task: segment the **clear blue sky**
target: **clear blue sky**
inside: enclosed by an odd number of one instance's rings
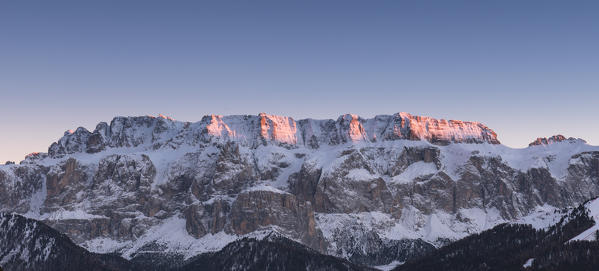
[[[254,114],[264,112],[302,118],[334,118],[343,113],[355,113],[365,117],[403,111],[440,118],[481,121],[494,129],[503,143],[515,147],[524,147],[536,137],[560,133],[585,139],[596,146],[599,142],[599,1],[187,1],[15,1],[0,1],[0,113],[3,117],[0,136],[0,160],[20,160],[27,152],[44,151],[67,130],[82,126],[92,130],[99,121],[110,121],[114,115],[141,115],[162,113],[183,121],[196,121],[206,114]]]

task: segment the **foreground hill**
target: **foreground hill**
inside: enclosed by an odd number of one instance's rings
[[[190,259],[183,267],[176,269],[181,271],[204,270],[288,270],[320,270],[324,271],[329,270],[375,270],[370,268],[357,265],[350,262],[326,255],[323,255],[302,245],[288,239],[279,237],[268,237],[261,240],[251,239],[244,238],[228,245],[220,251],[200,255]]]
[[[424,257],[413,259],[395,269],[399,271],[417,270],[421,271],[432,270],[552,270],[599,270],[599,242],[596,237],[599,233],[596,228],[599,211],[599,198],[573,209],[561,218],[559,222],[545,229],[536,229],[530,225],[516,224],[503,224],[481,233],[472,235],[444,247]],[[586,241],[580,241],[581,237],[585,237]],[[585,234],[590,229],[592,234]]]
[[[133,270],[127,260],[115,255],[104,255],[95,253],[91,253],[76,245],[65,235],[36,220],[30,219],[14,214],[0,213],[0,265],[8,271],[19,270],[113,270]]]

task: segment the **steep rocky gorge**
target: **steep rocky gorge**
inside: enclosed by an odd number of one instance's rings
[[[215,251],[238,239],[274,231],[319,251],[348,259],[361,264],[378,265],[401,261],[445,243],[492,227],[505,221],[538,222],[537,214],[575,205],[599,194],[599,148],[578,140],[536,140],[554,144],[534,144],[524,149],[511,149],[500,144],[495,133],[482,123],[440,120],[399,113],[366,119],[353,115],[344,115],[335,120],[301,120],[264,114],[256,116],[207,116],[194,123],[177,121],[164,117],[117,117],[109,123],[99,123],[93,133],[83,128],[68,132],[45,153],[32,154],[19,164],[0,166],[0,211],[17,213],[41,220],[67,235],[78,244],[94,252],[115,252],[129,259],[145,253],[176,253],[188,258],[207,251]]]

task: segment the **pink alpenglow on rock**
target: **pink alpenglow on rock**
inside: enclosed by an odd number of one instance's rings
[[[368,139],[366,132],[358,116],[354,114],[347,114],[340,117],[338,121],[340,127],[339,127],[342,132],[342,137],[349,139],[346,141],[356,142],[366,140]]]
[[[298,131],[296,122],[290,117],[277,116],[273,115],[269,115],[264,113],[259,113],[260,121],[260,131],[262,138],[278,142],[290,144],[294,145],[297,144]]]
[[[219,115],[211,115],[204,118],[209,118],[209,122],[206,126],[206,132],[210,135],[220,137],[234,137],[234,133],[223,120],[223,116]]]
[[[426,140],[435,143],[449,143],[453,142],[460,143],[484,143],[499,144],[496,133],[486,126],[478,122],[472,122],[456,120],[452,120],[436,119],[428,117],[418,116],[414,116],[408,113],[404,112],[394,115],[402,119],[402,128],[406,131],[404,136],[412,140]]]

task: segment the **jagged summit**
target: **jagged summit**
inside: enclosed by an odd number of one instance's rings
[[[175,148],[181,144],[194,145],[214,141],[235,141],[243,145],[256,146],[270,142],[291,145],[302,145],[314,148],[324,145],[336,145],[349,142],[391,140],[405,139],[410,140],[425,140],[434,144],[445,145],[451,143],[481,143],[500,144],[495,132],[481,123],[439,119],[413,115],[404,112],[391,115],[378,115],[370,119],[365,119],[353,114],[342,115],[336,120],[329,119],[325,120],[303,119],[297,121],[290,117],[278,116],[261,113],[257,115],[234,115],[230,116],[212,115],[205,116],[198,122],[181,122],[165,116],[116,117],[108,124],[104,122],[99,123],[93,133],[82,127],[67,131],[59,141],[51,145],[48,152],[50,157],[57,157],[79,152],[96,153],[107,148],[126,147],[142,147],[155,149],[169,146]]]
[[[577,142],[586,143],[586,141],[582,139],[578,138],[571,137],[567,138],[564,136],[560,134],[556,135],[554,135],[548,138],[546,137],[538,138],[534,141],[529,144],[529,146],[549,145],[552,144],[561,142],[566,141],[570,143],[575,143]]]

